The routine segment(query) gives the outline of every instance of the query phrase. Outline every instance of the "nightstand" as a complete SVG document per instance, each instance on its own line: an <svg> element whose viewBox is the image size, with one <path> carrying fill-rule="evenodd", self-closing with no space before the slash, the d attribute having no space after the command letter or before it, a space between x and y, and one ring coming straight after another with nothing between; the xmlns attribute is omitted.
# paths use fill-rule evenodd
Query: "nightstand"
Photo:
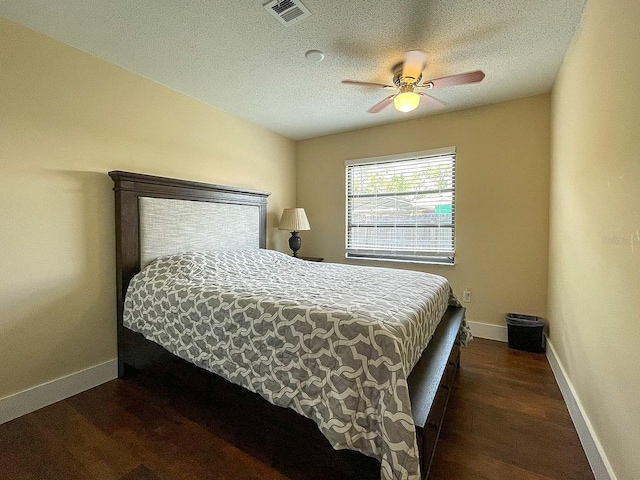
<svg viewBox="0 0 640 480"><path fill-rule="evenodd" d="M314 257L298 256L297 258L308 261L315 262L323 262L324 258L320 257Z"/></svg>

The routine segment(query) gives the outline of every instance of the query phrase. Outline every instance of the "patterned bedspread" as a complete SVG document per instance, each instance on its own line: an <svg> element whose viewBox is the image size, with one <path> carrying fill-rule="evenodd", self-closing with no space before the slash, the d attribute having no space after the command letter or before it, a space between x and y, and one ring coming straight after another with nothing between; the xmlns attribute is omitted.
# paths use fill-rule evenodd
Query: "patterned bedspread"
<svg viewBox="0 0 640 480"><path fill-rule="evenodd" d="M274 251L256 250L252 251L189 253L159 258L132 279L125 301L124 325L161 345L174 354L261 395L274 404L291 408L314 421L334 447L356 450L381 460L381 479L419 479L419 459L406 379L429 341L448 304L458 304L445 278L416 271L307 262Z"/></svg>

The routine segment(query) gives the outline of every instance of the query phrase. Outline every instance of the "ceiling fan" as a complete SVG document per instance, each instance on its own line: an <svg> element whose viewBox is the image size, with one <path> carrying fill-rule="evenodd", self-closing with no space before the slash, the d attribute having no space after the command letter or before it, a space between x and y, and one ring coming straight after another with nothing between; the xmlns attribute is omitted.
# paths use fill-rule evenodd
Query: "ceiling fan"
<svg viewBox="0 0 640 480"><path fill-rule="evenodd" d="M421 98L429 99L432 104L442 106L446 104L422 91L426 90L480 82L486 75L480 70L433 79L420 84L427 57L426 51L418 50L410 50L405 53L404 61L397 64L392 68L393 80L394 85L389 85L351 80L342 80L343 84L357 85L395 90L394 94L390 95L369 109L368 113L378 113L393 102L396 109L402 112L408 112L414 110L419 104Z"/></svg>

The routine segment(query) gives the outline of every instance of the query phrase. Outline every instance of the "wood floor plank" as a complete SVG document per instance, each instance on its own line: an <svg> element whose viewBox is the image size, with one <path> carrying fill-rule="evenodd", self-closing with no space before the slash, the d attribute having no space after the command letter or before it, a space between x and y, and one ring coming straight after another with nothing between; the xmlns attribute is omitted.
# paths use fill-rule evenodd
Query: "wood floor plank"
<svg viewBox="0 0 640 480"><path fill-rule="evenodd" d="M151 470L144 465L140 465L135 468L123 476L118 479L121 480L161 480L161 477L158 476Z"/></svg>
<svg viewBox="0 0 640 480"><path fill-rule="evenodd" d="M463 457L459 457L456 453L456 446L449 441L445 440L439 445L441 452L438 463L431 469L429 480L473 479L492 480L514 479L523 480L551 480L550 478L518 467L501 460L483 454L477 451L471 450Z"/></svg>
<svg viewBox="0 0 640 480"><path fill-rule="evenodd" d="M94 478L109 480L117 480L139 464L135 457L122 445L114 442L103 432L73 408L70 402L60 402L32 414L36 420L55 438L57 443L67 450L90 474Z"/></svg>
<svg viewBox="0 0 640 480"><path fill-rule="evenodd" d="M293 411L266 404L264 399L240 389L227 389L220 393L205 372L169 378L156 371L146 371L129 380L115 380L0 426L0 477L4 480L201 480L374 480L379 477L377 462L354 452L334 452L312 421L301 421ZM430 480L488 480L511 479L534 480L589 480L593 476L545 355L509 350L505 344L478 339L462 351L461 367L453 387L431 470Z"/></svg>
<svg viewBox="0 0 640 480"><path fill-rule="evenodd" d="M9 427L2 425L0 431L0 478L23 479L71 480L91 478L91 472L78 462L66 448L57 440L57 436L40 425L35 415L31 414L8 423Z"/></svg>

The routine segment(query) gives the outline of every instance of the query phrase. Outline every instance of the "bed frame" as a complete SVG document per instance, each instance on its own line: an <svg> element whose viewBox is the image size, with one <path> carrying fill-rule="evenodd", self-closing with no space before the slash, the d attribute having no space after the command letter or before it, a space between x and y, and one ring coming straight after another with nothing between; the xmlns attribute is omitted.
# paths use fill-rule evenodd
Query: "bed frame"
<svg viewBox="0 0 640 480"><path fill-rule="evenodd" d="M169 355L165 349L123 326L123 310L126 291L131 279L141 269L139 197L144 197L255 206L259 212L259 248L266 248L267 192L263 192L113 170L109 175L114 180L115 204L117 308L118 378L125 378L131 370L144 369L158 361L159 357ZM422 479L427 478L451 388L460 360L460 348L456 338L466 311L463 307L449 307L440 322L429 344L408 378L409 389L420 457Z"/></svg>

